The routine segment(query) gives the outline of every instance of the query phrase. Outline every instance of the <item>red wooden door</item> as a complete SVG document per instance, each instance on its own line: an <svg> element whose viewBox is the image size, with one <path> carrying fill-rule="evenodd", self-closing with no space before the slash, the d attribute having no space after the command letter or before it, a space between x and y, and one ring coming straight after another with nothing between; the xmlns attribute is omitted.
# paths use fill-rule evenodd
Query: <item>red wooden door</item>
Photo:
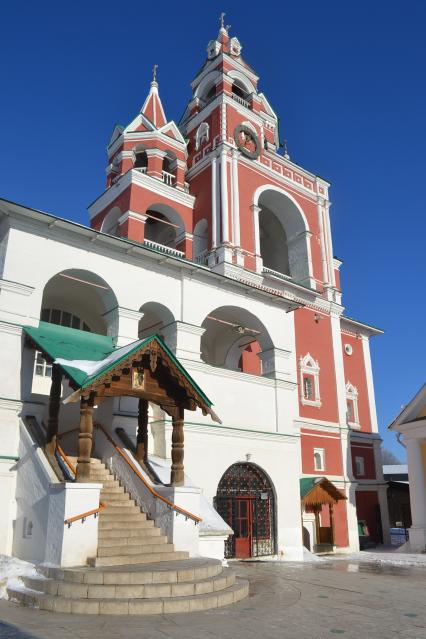
<svg viewBox="0 0 426 639"><path fill-rule="evenodd" d="M234 532L235 540L235 556L238 558L246 558L251 557L252 525L252 513L251 500L244 498L237 498L235 502Z"/></svg>

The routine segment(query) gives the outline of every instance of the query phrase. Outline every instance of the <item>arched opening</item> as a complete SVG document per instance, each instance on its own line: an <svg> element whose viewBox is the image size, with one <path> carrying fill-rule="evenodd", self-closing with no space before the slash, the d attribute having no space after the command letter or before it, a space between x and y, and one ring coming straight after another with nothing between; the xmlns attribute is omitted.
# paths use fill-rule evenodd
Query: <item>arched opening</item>
<svg viewBox="0 0 426 639"><path fill-rule="evenodd" d="M177 243L183 239L185 231L184 223L177 212L169 206L161 204L153 204L146 210L147 219L145 223L145 240L171 248L176 249Z"/></svg>
<svg viewBox="0 0 426 639"><path fill-rule="evenodd" d="M121 217L122 213L119 207L115 206L107 213L102 223L101 228L101 232L112 235L119 236L119 218Z"/></svg>
<svg viewBox="0 0 426 639"><path fill-rule="evenodd" d="M163 159L162 171L163 177L163 181L170 186L174 186L176 179L176 172L177 160L175 155L171 151L167 151L167 153Z"/></svg>
<svg viewBox="0 0 426 639"><path fill-rule="evenodd" d="M201 340L201 358L205 363L215 366L256 375L262 375L262 368L261 353L273 347L272 341L265 327L256 316L243 308L227 306L215 309L203 320L202 327L206 329Z"/></svg>
<svg viewBox="0 0 426 639"><path fill-rule="evenodd" d="M212 85L208 87L203 97L206 103L213 99L216 95L216 86L217 85L213 84Z"/></svg>
<svg viewBox="0 0 426 639"><path fill-rule="evenodd" d="M43 294L40 319L44 321L72 328L103 334L117 334L116 315L114 311L118 305L115 295L107 283L96 274L82 269L69 269L57 274L48 281L44 289Z"/></svg>
<svg viewBox="0 0 426 639"><path fill-rule="evenodd" d="M133 151L134 153L134 165L133 165L135 169L139 169L140 171L145 173L147 171L148 163L148 159L145 147L141 145L136 146Z"/></svg>
<svg viewBox="0 0 426 639"><path fill-rule="evenodd" d="M225 555L228 559L232 557L241 558L264 556L276 554L276 518L275 493L271 480L259 466L249 462L241 462L232 465L226 470L219 483L215 500L215 506L218 512L233 530L234 534L225 543Z"/></svg>
<svg viewBox="0 0 426 639"><path fill-rule="evenodd" d="M242 99L247 101L249 97L249 95L245 87L241 81L237 80L233 81L232 90L233 95L234 95Z"/></svg>
<svg viewBox="0 0 426 639"><path fill-rule="evenodd" d="M139 309L143 314L143 316L139 322L138 331L138 335L139 339L143 339L155 334L159 335L163 339L167 337L165 334L165 328L174 323L175 319L171 311L167 307L160 303L156 302L147 302Z"/></svg>
<svg viewBox="0 0 426 639"><path fill-rule="evenodd" d="M201 264L205 264L207 260L208 246L208 225L207 220L203 218L202 220L198 221L194 228L193 237L193 258L196 262Z"/></svg>
<svg viewBox="0 0 426 639"><path fill-rule="evenodd" d="M307 231L309 230L303 214L296 204L285 193L272 189L266 189L261 194L258 200L258 206L260 207L259 220L260 251L264 267L291 277L297 282L309 285L311 272Z"/></svg>

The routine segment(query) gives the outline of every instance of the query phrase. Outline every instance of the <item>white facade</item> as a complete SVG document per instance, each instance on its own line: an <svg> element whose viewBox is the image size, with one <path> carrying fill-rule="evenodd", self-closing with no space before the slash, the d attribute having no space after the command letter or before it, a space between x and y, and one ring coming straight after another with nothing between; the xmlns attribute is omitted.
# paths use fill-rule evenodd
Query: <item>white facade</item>
<svg viewBox="0 0 426 639"><path fill-rule="evenodd" d="M277 552L288 558L302 558L299 483L301 472L299 430L295 422L298 415L297 380L293 313L285 313L290 304L284 299L277 300L261 291L252 290L247 294L247 286L202 268L142 249L129 250L129 244L74 224L56 220L49 216L9 205L10 217L3 217L3 227L10 224L4 248L1 277L0 318L1 343L10 365L0 372L0 395L4 397L1 426L6 431L7 455L19 457L19 413L45 415L46 396L33 393L34 350L24 346L21 325L39 325L43 296L46 289L54 304L73 304L72 311L89 323L105 322L106 330L118 336L121 344L138 338L138 324L144 312L139 310L150 302L164 306L173 320L163 331L166 341L213 403L223 425L214 425L209 418L197 413L186 413L185 471L202 490L209 500L213 499L221 476L230 465L250 458L268 474L276 493ZM200 360L202 325L206 317L222 307L240 308L242 318L259 318L273 346L265 356L270 372L267 377L259 377L206 364ZM12 505L1 533L1 552L10 552L14 514L13 510L14 474L14 469L6 479L2 479L2 490ZM135 433L136 421L129 414L129 401L124 412L109 399L98 412L103 419L114 411L110 426L122 425ZM170 426L161 414L155 418L155 453L169 454ZM62 298L69 278L64 278L52 296L48 281L63 272L72 273L82 297L78 299ZM77 424L76 407L61 407L61 428L65 430ZM86 283L91 280L104 282L99 289ZM99 308L99 299L112 306ZM103 298L92 299L99 290Z"/></svg>

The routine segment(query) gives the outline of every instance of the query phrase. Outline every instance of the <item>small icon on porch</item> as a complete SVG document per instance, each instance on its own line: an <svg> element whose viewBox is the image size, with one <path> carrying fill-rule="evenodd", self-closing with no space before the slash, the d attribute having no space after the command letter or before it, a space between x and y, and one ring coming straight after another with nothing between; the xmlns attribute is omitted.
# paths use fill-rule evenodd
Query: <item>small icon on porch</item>
<svg viewBox="0 0 426 639"><path fill-rule="evenodd" d="M136 368L132 369L132 387L133 389L142 390L144 389L144 372L143 368Z"/></svg>

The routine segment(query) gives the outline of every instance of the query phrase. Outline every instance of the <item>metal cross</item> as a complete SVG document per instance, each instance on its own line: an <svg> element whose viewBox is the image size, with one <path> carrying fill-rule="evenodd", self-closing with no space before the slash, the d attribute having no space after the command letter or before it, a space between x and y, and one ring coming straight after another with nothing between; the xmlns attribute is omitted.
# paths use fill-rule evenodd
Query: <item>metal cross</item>
<svg viewBox="0 0 426 639"><path fill-rule="evenodd" d="M153 81L156 82L157 78L157 73L158 65L156 64L154 64L153 71Z"/></svg>
<svg viewBox="0 0 426 639"><path fill-rule="evenodd" d="M226 14L222 12L220 16L220 24L222 29L225 28L224 19L224 18Z"/></svg>

